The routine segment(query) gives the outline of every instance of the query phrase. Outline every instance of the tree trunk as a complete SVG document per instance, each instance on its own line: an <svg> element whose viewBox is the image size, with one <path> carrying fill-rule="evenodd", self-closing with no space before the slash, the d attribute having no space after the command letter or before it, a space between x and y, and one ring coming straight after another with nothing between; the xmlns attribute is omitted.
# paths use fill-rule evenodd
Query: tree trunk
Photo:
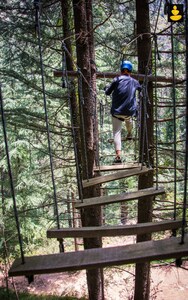
<svg viewBox="0 0 188 300"><path fill-rule="evenodd" d="M142 34L141 38L138 38L138 71L143 74L149 74L151 70L151 43L150 30L149 7L148 0L136 0L137 26L137 35ZM142 155L142 145L144 149L143 161L148 163L147 151L148 153L150 163L153 167L153 97L152 84L150 81L147 86L147 90L148 96L143 100L147 101L147 111L148 117L146 122L147 124L147 138L143 136L144 117L142 118L141 123L141 137L140 158ZM142 263L136 264L136 268L135 291L134 300L149 300L150 292L150 262L146 263ZM147 201L144 199L140 199L138 203L138 223L147 222L152 222L152 209L153 197L148 197ZM148 188L153 186L153 172L149 172L149 174L139 176L139 189ZM137 242L147 241L151 239L151 234L137 236Z"/></svg>
<svg viewBox="0 0 188 300"><path fill-rule="evenodd" d="M81 141L79 137L80 137L80 123L79 102L76 93L75 87L76 85L76 79L72 79L69 83L69 92L70 102L71 118L72 118L71 122L74 129L73 131L72 129L72 134L74 141L75 157L77 161L76 167L79 195L81 195L81 185L80 181L81 181L80 177L81 171ZM74 71L73 54L72 47L72 43L73 31L71 30L72 24L72 5L71 0L61 0L62 16L62 21L63 36L65 45L61 46L63 47L65 46L65 48L66 66L68 71ZM61 78L64 79L65 81L65 78Z"/></svg>
<svg viewBox="0 0 188 300"><path fill-rule="evenodd" d="M80 121L82 129L81 140L81 152L82 178L86 179L94 177L94 169L96 153L96 147L97 143L96 136L98 136L97 132L96 111L96 103L95 99L96 89L95 75L96 71L91 62L94 57L92 23L92 1L78 0L73 0L74 19L75 25L76 42L77 64L81 74L80 77L79 89L80 95L80 111L81 119ZM89 297L90 300L98 300L102 299L102 274L100 269L87 270L87 278ZM101 208L95 208L83 209L81 215L83 226L97 226L101 225ZM88 238L84 240L84 247L85 249L101 247L102 245L101 238ZM83 190L83 198L88 198L101 195L98 187L91 187Z"/></svg>

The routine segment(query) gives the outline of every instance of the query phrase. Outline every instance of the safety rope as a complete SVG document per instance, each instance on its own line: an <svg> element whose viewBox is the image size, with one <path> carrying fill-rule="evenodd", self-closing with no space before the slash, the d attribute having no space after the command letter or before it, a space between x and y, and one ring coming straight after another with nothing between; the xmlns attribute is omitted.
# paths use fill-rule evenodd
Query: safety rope
<svg viewBox="0 0 188 300"><path fill-rule="evenodd" d="M3 130L4 138L6 153L8 168L8 170L10 181L11 192L13 201L14 213L16 224L18 236L19 244L20 247L21 259L23 265L25 262L23 247L22 237L21 235L20 224L18 216L18 211L17 207L15 194L13 177L12 172L10 160L8 143L6 129L6 123L5 118L3 101L1 83L0 86L0 99L1 111Z"/></svg>
<svg viewBox="0 0 188 300"><path fill-rule="evenodd" d="M40 58L41 78L42 87L43 101L45 116L46 129L47 131L48 148L50 163L51 176L53 189L54 207L55 214L56 218L56 221L58 229L60 228L60 223L58 209L57 201L56 188L54 174L54 170L52 153L51 149L50 130L49 126L48 117L47 105L45 88L44 71L43 61L42 52L42 46L41 39L42 41L41 32L40 15L40 11L41 5L40 0L34 0L34 6L36 14L35 15L35 20L36 32L38 39L39 54ZM64 253L64 246L62 240L59 243L60 251Z"/></svg>

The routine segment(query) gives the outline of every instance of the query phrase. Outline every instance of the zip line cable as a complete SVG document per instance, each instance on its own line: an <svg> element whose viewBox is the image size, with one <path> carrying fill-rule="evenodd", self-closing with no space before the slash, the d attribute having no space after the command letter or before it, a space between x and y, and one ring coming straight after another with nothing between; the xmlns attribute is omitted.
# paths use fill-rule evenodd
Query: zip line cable
<svg viewBox="0 0 188 300"><path fill-rule="evenodd" d="M35 20L36 32L38 39L39 54L40 58L41 77L43 100L44 109L45 113L45 120L47 132L48 148L50 162L51 176L53 188L54 203L54 207L57 225L58 229L60 229L60 223L58 209L57 201L56 188L55 182L54 173L53 159L51 150L50 131L48 117L47 105L45 89L44 71L43 62L42 51L42 47L41 38L42 40L41 34L40 15L40 11L41 5L40 0L34 0L35 14ZM64 247L62 242L60 242L60 251L64 253Z"/></svg>
<svg viewBox="0 0 188 300"><path fill-rule="evenodd" d="M15 194L13 177L12 172L10 160L8 144L6 129L6 124L4 112L3 101L1 85L0 83L0 99L1 111L3 130L4 138L6 153L7 158L8 170L10 181L11 192L13 201L14 213L16 224L19 242L20 247L21 259L23 265L25 262L23 247L23 243L21 234L19 218L18 217L18 212L17 207Z"/></svg>

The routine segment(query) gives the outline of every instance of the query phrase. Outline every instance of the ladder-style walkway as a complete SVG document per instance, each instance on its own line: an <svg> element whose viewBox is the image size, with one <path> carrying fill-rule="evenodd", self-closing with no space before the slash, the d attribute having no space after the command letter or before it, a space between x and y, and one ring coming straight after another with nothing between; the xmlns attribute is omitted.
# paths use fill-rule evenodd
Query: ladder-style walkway
<svg viewBox="0 0 188 300"><path fill-rule="evenodd" d="M155 241L150 241L123 246L112 247L91 249L73 252L45 255L26 257L24 265L20 259L16 259L11 267L9 271L9 276L18 276L22 275L29 276L37 274L52 273L94 268L102 268L108 266L144 262L161 259L180 258L188 256L188 236L186 236L183 244L180 243L180 238L171 238ZM142 223L131 225L103 226L95 227L52 229L47 231L47 237L60 239L70 237L78 237L87 238L111 236L134 235L144 234L168 230L175 230L182 227L182 221L178 220L168 220L159 222ZM118 202L143 199L148 197L165 194L165 190L162 186L157 188L150 188L131 192L127 192L116 195L95 197L88 199L84 199L83 202L77 202L75 207L79 209L100 205L105 205ZM110 181L133 176L137 176L151 171L151 169L133 164L132 168L129 166L123 170L117 166L110 166L102 167L103 171L116 171L116 172L106 175L96 177L83 181L84 188L94 185L105 183ZM99 167L94 170L99 173Z"/></svg>

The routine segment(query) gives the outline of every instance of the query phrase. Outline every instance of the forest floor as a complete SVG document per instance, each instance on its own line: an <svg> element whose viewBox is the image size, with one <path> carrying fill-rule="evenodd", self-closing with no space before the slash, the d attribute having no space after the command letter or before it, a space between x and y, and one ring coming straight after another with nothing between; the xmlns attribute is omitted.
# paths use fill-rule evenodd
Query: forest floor
<svg viewBox="0 0 188 300"><path fill-rule="evenodd" d="M86 280L85 271L70 272L57 274L39 275L35 276L34 282L29 285L26 278L22 276L20 277L14 278L14 284L18 292L26 292L30 294L41 295L73 296L78 298L85 297L87 298ZM173 299L180 300L188 300L188 270L169 265L165 265L163 266L153 266L151 273L151 300L169 300ZM134 277L132 274L134 271L133 267L115 267L117 268L105 269L105 300L133 300L133 295ZM5 281L2 273L0 273L0 287L5 286ZM9 279L9 287L13 288L11 279Z"/></svg>

